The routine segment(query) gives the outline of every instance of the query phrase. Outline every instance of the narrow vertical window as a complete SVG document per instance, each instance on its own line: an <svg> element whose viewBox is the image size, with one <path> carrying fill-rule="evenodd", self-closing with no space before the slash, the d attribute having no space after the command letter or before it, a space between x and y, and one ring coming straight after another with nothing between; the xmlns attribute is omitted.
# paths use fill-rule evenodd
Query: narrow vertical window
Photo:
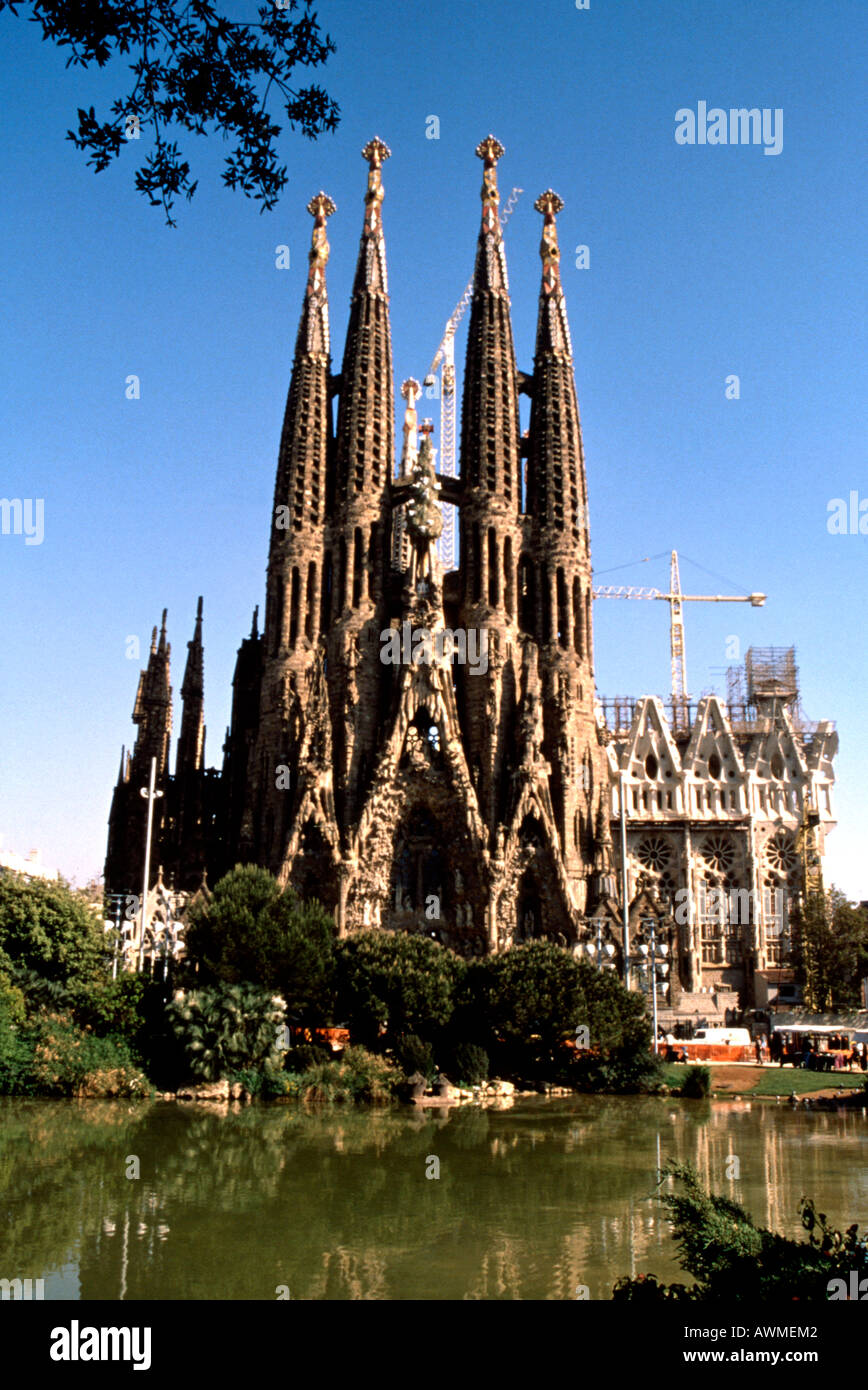
<svg viewBox="0 0 868 1390"><path fill-rule="evenodd" d="M332 590L332 552L327 550L324 557L321 592L320 597L320 632L324 634L329 630L331 612Z"/></svg>
<svg viewBox="0 0 868 1390"><path fill-rule="evenodd" d="M368 555L367 591L369 598L374 598L375 577L378 571L378 553L379 533L377 523L373 523L370 529Z"/></svg>
<svg viewBox="0 0 868 1390"><path fill-rule="evenodd" d="M559 567L557 571L556 582L557 622L557 637L558 643L564 650L569 646L569 631L567 588L563 569Z"/></svg>
<svg viewBox="0 0 868 1390"><path fill-rule="evenodd" d="M534 635L536 628L536 611L535 576L534 566L527 555L522 555L519 562L519 588L520 624L523 631L530 635Z"/></svg>
<svg viewBox="0 0 868 1390"><path fill-rule="evenodd" d="M352 606L358 609L362 596L363 562L363 541L361 528L356 527L354 531L353 558L353 579Z"/></svg>
<svg viewBox="0 0 868 1390"><path fill-rule="evenodd" d="M583 608L581 596L580 580L576 576L573 581L573 642L575 653L580 656L582 655L582 630Z"/></svg>
<svg viewBox="0 0 868 1390"><path fill-rule="evenodd" d="M283 638L284 608L284 588L282 579L277 579L274 594L274 612L272 634L272 654L277 654L280 650Z"/></svg>
<svg viewBox="0 0 868 1390"><path fill-rule="evenodd" d="M494 528L489 528L488 535L488 596L489 604L493 607L497 607L499 603L499 585L498 552L496 534Z"/></svg>
<svg viewBox="0 0 868 1390"><path fill-rule="evenodd" d="M314 612L315 607L316 573L316 564L310 561L308 568L305 609L305 621L304 625L306 638L310 641L313 637Z"/></svg>
<svg viewBox="0 0 868 1390"><path fill-rule="evenodd" d="M340 615L346 603L347 585L347 550L345 537L341 537L339 548L339 571L338 590L336 606L336 616Z"/></svg>
<svg viewBox="0 0 868 1390"><path fill-rule="evenodd" d="M290 613L290 630L289 643L291 648L295 649L297 641L299 622L300 578L298 569L294 567L292 571L291 584Z"/></svg>
<svg viewBox="0 0 868 1390"><path fill-rule="evenodd" d="M472 593L474 602L481 600L481 548L480 529L478 523L474 522L472 530Z"/></svg>
<svg viewBox="0 0 868 1390"><path fill-rule="evenodd" d="M551 574L549 566L544 566L542 574L542 643L551 642L552 632L552 589Z"/></svg>
<svg viewBox="0 0 868 1390"><path fill-rule="evenodd" d="M515 603L512 543L511 537L507 536L504 540L503 555L504 601L507 613L510 618L515 617Z"/></svg>

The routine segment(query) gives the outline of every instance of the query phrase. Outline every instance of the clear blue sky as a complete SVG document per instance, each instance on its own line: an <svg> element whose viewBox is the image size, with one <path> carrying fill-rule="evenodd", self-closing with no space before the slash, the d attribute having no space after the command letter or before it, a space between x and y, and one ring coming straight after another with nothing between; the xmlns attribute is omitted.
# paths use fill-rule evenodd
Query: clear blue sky
<svg viewBox="0 0 868 1390"><path fill-rule="evenodd" d="M263 593L273 475L309 245L308 198L322 187L336 200L328 272L334 353L340 355L363 210L363 143L378 132L394 151L383 172L396 380L423 375L473 265L481 167L472 150L490 130L505 144L500 187L526 190L506 232L519 367L530 370L539 278L537 194L552 185L566 202L559 223L588 467L594 567L600 572L675 548L724 578L718 581L683 561L685 592L766 591L767 607L691 605L685 611L690 692L721 684L728 643L797 646L806 716L838 721L838 828L829 839L828 875L853 898L868 898L865 583L868 536L827 533L828 500L868 491L865 438L866 14L864 0L595 1L583 12L571 0L417 4L323 0L319 15L339 46L320 79L343 108L339 132L312 144L288 133L280 141L290 186L272 215L221 186L222 142L182 137L201 185L173 231L132 187L139 146L130 142L118 167L96 177L65 137L79 105L103 109L126 87L124 70L76 70L22 18L0 14L4 274L2 496L45 499L44 543L0 535L4 623L0 675L0 831L6 848L40 847L46 860L81 881L102 869L110 796L129 723L140 663L125 658L128 636L147 637L167 606L177 702L198 593L205 596L207 761L219 765L236 648ZM669 676L667 605L599 602L594 606L597 679L601 694L667 693ZM758 146L677 145L674 112L698 105L783 109L783 152L770 157ZM667 586L666 558L611 574L611 581ZM275 246L290 245L291 269L275 269ZM740 376L741 399L725 400L725 377ZM231 17L255 18L254 4L232 0ZM576 244L590 246L590 269L574 268ZM125 378L141 377L141 400L125 399ZM440 140L426 139L427 116L440 117Z"/></svg>

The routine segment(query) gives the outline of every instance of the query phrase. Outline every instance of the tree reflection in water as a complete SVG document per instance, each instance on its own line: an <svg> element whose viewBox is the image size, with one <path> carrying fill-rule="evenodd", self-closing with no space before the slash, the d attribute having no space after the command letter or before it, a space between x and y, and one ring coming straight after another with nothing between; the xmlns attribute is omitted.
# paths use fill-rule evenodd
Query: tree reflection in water
<svg viewBox="0 0 868 1390"><path fill-rule="evenodd" d="M667 1224L651 1197L659 1154L693 1162L705 1180L745 1204L757 1220L797 1235L799 1196L810 1191L828 1212L847 1216L858 1204L858 1116L804 1113L755 1105L738 1113L703 1102L617 1097L576 1097L560 1101L520 1100L511 1110L318 1109L282 1104L229 1108L155 1103L0 1100L0 1198L4 1214L1 1276L48 1278L66 1265L77 1265L82 1299L274 1299L278 1285L288 1285L292 1299L411 1299L574 1298L576 1284L588 1284L592 1297L608 1297L615 1279L628 1269L653 1267L662 1279L679 1273ZM726 1156L741 1155L741 1182L726 1180ZM140 1179L126 1177L130 1155L140 1158ZM440 1159L440 1178L425 1178L431 1155Z"/></svg>

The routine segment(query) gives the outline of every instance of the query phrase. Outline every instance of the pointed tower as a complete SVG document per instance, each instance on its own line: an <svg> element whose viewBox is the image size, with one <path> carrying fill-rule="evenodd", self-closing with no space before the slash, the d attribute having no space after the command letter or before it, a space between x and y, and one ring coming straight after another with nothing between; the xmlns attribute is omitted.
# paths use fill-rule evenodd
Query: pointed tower
<svg viewBox="0 0 868 1390"><path fill-rule="evenodd" d="M522 567L533 575L532 616L540 655L546 752L551 768L551 790L564 864L580 903L584 907L584 877L593 865L597 811L605 780L602 755L595 723L591 623L591 574L584 459L570 337L560 270L556 217L564 203L550 188L534 204L544 219L541 245L542 273L533 374L526 503L531 522L531 550L522 557Z"/></svg>
<svg viewBox="0 0 868 1390"><path fill-rule="evenodd" d="M105 874L106 891L141 892L147 805L139 790L148 785L152 757L156 759L156 786L163 790L167 782L172 725L172 691L170 683L171 646L166 639L166 610L163 610L159 636L154 626L147 667L140 673L132 718L138 729L135 746L122 769L112 797ZM152 843L158 844L165 811L165 797L156 802Z"/></svg>
<svg viewBox="0 0 868 1390"><path fill-rule="evenodd" d="M345 844L370 780L383 698L379 634L384 625L387 577L390 572L390 522L389 491L394 465L394 391L387 273L382 217L382 164L391 154L383 141L375 137L361 151L369 166L364 219L339 386L334 499L328 530L325 566L331 589L327 677L334 732L335 800L342 838Z"/></svg>
<svg viewBox="0 0 868 1390"><path fill-rule="evenodd" d="M335 203L321 191L306 206L314 220L307 278L281 438L274 496L273 520L268 565L264 633L261 648L261 679L256 735L246 761L242 839L256 859L276 873L281 868L290 827L294 788L309 683L307 677L317 649L323 616L321 603L330 581L324 574L324 531L329 470L332 464L333 444L331 416L330 339L326 276L328 257L327 220L335 211ZM243 754L234 759L239 776Z"/></svg>
<svg viewBox="0 0 868 1390"><path fill-rule="evenodd" d="M460 623L468 631L484 636L488 653L487 671L470 676L459 667L456 672L470 764L476 771L480 809L492 844L508 809L509 780L502 767L510 740L521 681L516 575L522 533L519 386L512 332L507 268L498 209L497 164L505 150L491 134L475 149L484 166L481 194L482 206L470 311L462 406L461 445L462 502L460 511L461 583Z"/></svg>
<svg viewBox="0 0 868 1390"><path fill-rule="evenodd" d="M249 779L254 769L253 751L256 740L262 682L264 640L258 629L258 606L254 609L250 635L242 641L237 653L233 682L231 721L226 735L222 776L223 853L216 858L217 869L212 876L218 878L239 862L251 862L254 857L255 843L252 792Z"/></svg>
<svg viewBox="0 0 868 1390"><path fill-rule="evenodd" d="M169 881L175 889L191 890L197 886L219 840L220 800L219 780L216 773L205 770L204 679L204 657L202 635L203 599L199 596L193 637L188 643L187 661L181 690L183 706L180 735L176 752L176 771L167 788L166 833L160 845L162 859Z"/></svg>
<svg viewBox="0 0 868 1390"><path fill-rule="evenodd" d="M188 657L181 689L182 705L182 721L176 756L176 776L199 772L204 764L204 660L202 638L203 600L200 595L198 601L194 635L188 646Z"/></svg>
<svg viewBox="0 0 868 1390"><path fill-rule="evenodd" d="M140 675L132 719L139 729L132 755L132 775L143 773L147 782L152 756L157 758L157 782L167 774L172 725L172 692L170 684L170 664L171 648L166 639L166 626L167 610L163 610L159 638L155 626L153 630L148 665Z"/></svg>

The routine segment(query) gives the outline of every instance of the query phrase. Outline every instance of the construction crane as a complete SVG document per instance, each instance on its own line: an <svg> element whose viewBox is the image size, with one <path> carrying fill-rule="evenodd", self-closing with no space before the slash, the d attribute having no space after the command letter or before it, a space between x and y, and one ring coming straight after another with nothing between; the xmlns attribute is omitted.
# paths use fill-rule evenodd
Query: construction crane
<svg viewBox="0 0 868 1390"><path fill-rule="evenodd" d="M593 598L662 600L670 603L670 643L673 728L685 728L688 724L688 703L684 627L682 604L686 602L746 602L755 607L763 607L767 595L760 593L745 595L686 595L682 594L677 551L673 550L671 554L670 589L666 594L655 588L642 588L630 586L603 586L592 589Z"/></svg>
<svg viewBox="0 0 868 1390"><path fill-rule="evenodd" d="M436 373L439 367L441 372L440 395L441 420L440 425L440 472L442 476L457 478L456 437L456 407L454 341L455 334L472 296L473 282L472 277L447 322L443 337L423 383L426 389L436 385ZM444 572L455 568L455 507L442 503L443 529L437 546ZM514 186L500 218L501 229L505 226L523 190Z"/></svg>

